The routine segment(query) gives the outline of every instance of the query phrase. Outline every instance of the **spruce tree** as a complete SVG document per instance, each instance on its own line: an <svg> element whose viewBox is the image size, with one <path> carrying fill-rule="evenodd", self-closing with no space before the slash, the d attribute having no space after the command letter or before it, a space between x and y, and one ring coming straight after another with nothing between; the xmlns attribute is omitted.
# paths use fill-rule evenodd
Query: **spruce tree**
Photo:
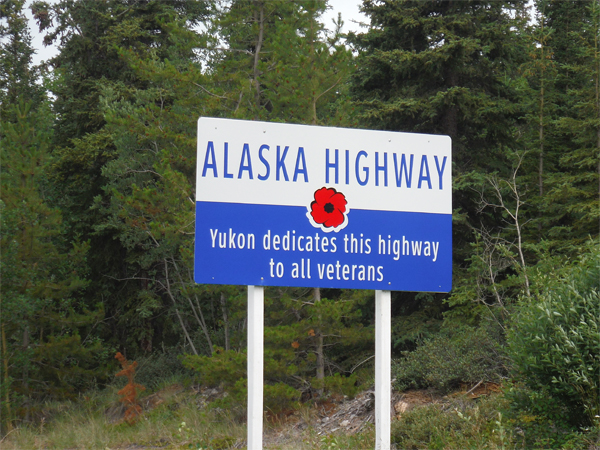
<svg viewBox="0 0 600 450"><path fill-rule="evenodd" d="M76 390L90 385L92 380L104 378L102 341L88 335L103 317L102 308L87 308L81 304L81 293L87 284L85 259L88 247L86 242L70 244L64 240L60 211L49 206L45 198L44 180L49 161L49 145L51 138L51 114L47 104L34 111L30 104L20 100L10 115L16 118L14 123L3 120L0 124L2 139L2 191L0 199L2 230L0 265L2 273L2 336L4 405L10 422L10 396L19 403L21 419L30 419L31 401L72 395ZM82 334L89 338L86 343L80 338Z"/></svg>
<svg viewBox="0 0 600 450"><path fill-rule="evenodd" d="M553 32L551 41L558 68L556 82L557 107L552 119L555 137L554 150L558 156L555 171L549 176L548 191L543 200L548 222L545 237L554 243L558 249L568 250L571 245L578 246L589 238L598 236L598 221L600 217L598 208L600 160L600 4L597 0L589 1L556 1L540 2L540 6L546 9L547 25Z"/></svg>
<svg viewBox="0 0 600 450"><path fill-rule="evenodd" d="M377 2L365 0L362 10L371 20L370 29L365 33L354 35L352 40L359 54L356 72L352 76L352 93L356 102L363 107L362 119L369 127L387 130L447 134L453 139L454 174L459 176L470 170L483 168L495 170L500 159L502 146L512 142L511 127L516 115L516 93L505 81L515 73L516 63L521 60L523 47L514 28L520 29L523 23L523 1L414 1L406 0Z"/></svg>
<svg viewBox="0 0 600 450"><path fill-rule="evenodd" d="M0 3L0 39L2 43L0 47L0 117L7 118L7 114L11 114L10 105L16 105L19 100L27 100L37 104L43 99L43 88L36 83L39 79L39 71L32 63L32 57L35 51L32 46L30 33L26 16L23 11L25 0L15 0Z"/></svg>
<svg viewBox="0 0 600 450"><path fill-rule="evenodd" d="M197 25L205 13L207 4L201 2L117 1L100 2L85 0L66 0L56 3L34 2L32 9L41 30L47 32L46 41L59 43L60 54L52 60L57 78L54 90L57 118L52 149L54 160L50 176L58 195L54 203L61 208L69 236L89 239L91 248L89 259L91 283L86 295L88 303L103 302L111 318L102 329L103 335L115 345L150 349L155 329L167 331L164 324L158 325L151 320L156 299L144 297L148 273L138 273L140 255L132 251L125 235L120 235L118 227L106 224L112 217L106 213L113 201L111 181L104 173L108 166L123 157L119 143L127 137L116 134L107 125L106 114L111 112L104 105L102 96L113 96L123 102L134 101L137 94L160 102L160 92L151 89L151 80L138 77L127 56L130 52L142 60L159 61L181 57L193 58L193 50L186 42L174 42L173 23L184 23L186 28ZM159 131L152 122L144 124L145 132L151 130L152 136L143 143L149 143ZM129 320L142 296L142 308L134 320Z"/></svg>
<svg viewBox="0 0 600 450"><path fill-rule="evenodd" d="M365 0L361 9L371 21L368 31L350 36L358 55L356 69L351 78L351 93L363 126L382 130L444 134L452 137L453 179L453 243L455 291L469 291L467 303L473 301L471 286L461 286L468 280L474 228L494 228L502 216L498 210L479 213L477 192L490 172L507 177L515 160L509 151L516 148L514 129L522 113L517 82L519 67L526 57L524 33L527 16L524 1L428 1L390 0L381 2ZM448 308L444 303L444 296L413 295L412 307L401 312L421 323L421 333L430 333L429 320L439 319Z"/></svg>

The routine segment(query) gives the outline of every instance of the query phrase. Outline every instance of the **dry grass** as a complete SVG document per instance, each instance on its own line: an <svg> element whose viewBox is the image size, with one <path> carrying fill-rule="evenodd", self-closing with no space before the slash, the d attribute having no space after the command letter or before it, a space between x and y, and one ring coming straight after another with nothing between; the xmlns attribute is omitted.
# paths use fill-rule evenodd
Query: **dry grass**
<svg viewBox="0 0 600 450"><path fill-rule="evenodd" d="M61 405L62 411L34 426L20 427L5 438L1 445L2 450L45 449L89 449L150 448L154 447L173 448L199 443L209 443L213 440L226 438L237 440L245 436L245 427L227 419L225 415L212 412L208 413L199 409L195 402L195 397L188 392L181 392L172 396L149 411L145 411L138 423L130 425L120 419L116 421L107 413L115 403L116 393L109 392L77 402L72 402ZM51 411L53 405L46 405L46 410Z"/></svg>
<svg viewBox="0 0 600 450"><path fill-rule="evenodd" d="M114 411L118 404L116 388L84 398L80 401L43 405L47 418L37 424L18 428L4 439L0 445L1 450L47 450L56 449L115 450L119 449L136 450L159 448L168 450L193 449L213 450L231 448L245 448L246 426L235 421L224 411L207 410L194 392L187 390L164 390L160 401L150 410L146 410L136 424L130 425L121 420L115 420ZM341 433L325 434L318 427L318 412L314 407L304 406L287 417L271 417L264 424L264 448L273 450L354 449L372 448L375 440L371 426L363 432L352 436Z"/></svg>

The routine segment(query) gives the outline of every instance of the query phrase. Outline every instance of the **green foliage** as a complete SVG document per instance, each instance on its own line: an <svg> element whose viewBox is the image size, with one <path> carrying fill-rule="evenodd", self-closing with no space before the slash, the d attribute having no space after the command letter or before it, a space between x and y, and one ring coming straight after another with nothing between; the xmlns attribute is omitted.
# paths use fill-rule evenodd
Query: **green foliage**
<svg viewBox="0 0 600 450"><path fill-rule="evenodd" d="M264 385L264 404L266 409L275 415L281 414L283 412L288 412L291 410L296 410L298 407L298 403L300 399L300 392L287 384L279 382L281 383L270 384Z"/></svg>
<svg viewBox="0 0 600 450"><path fill-rule="evenodd" d="M536 0L536 20L528 34L529 44L529 57L522 67L522 76L518 82L526 112L526 122L521 125L523 148L528 151L524 180L533 187L527 207L532 211L532 232L545 239L550 247L558 249L563 253L576 254L578 246L598 232L598 217L597 198L599 149L600 105L597 100L600 87L599 48L600 7L596 1L561 1Z"/></svg>
<svg viewBox="0 0 600 450"><path fill-rule="evenodd" d="M48 41L61 40L61 52L55 59L57 82L54 90L56 119L52 169L49 177L56 192L53 203L62 209L69 240L79 236L89 240L90 285L85 294L87 303L103 302L109 318L104 326L98 329L104 339L132 354L140 350L149 351L161 341L173 346L181 332L188 335L187 344L197 353L195 345L212 352L211 342L203 345L193 341L188 330L187 318L203 320L202 312L194 311L195 293L181 293L189 285L193 218L192 183L195 157L194 124L204 105L190 89L193 83L202 84L200 70L192 48L200 46L198 33L191 31L207 11L205 2L139 2L129 5L119 1L95 2L65 0L56 3L34 2L32 10ZM204 328L204 342L209 333L207 324Z"/></svg>
<svg viewBox="0 0 600 450"><path fill-rule="evenodd" d="M329 291L328 294L338 294L337 298L315 298L315 290L291 289L274 289L273 296L269 295L266 303L270 312L265 329L265 379L285 382L300 390L308 392L315 389L322 393L325 388L325 370L332 372L345 371L340 380L344 379L349 389L353 382L347 380L346 375L368 358L372 350L373 340L372 328L363 324L363 310L365 303L372 299L372 293L355 293L344 291Z"/></svg>
<svg viewBox="0 0 600 450"><path fill-rule="evenodd" d="M199 381L202 385L209 386L223 386L225 389L233 387L238 380L245 377L247 360L245 352L225 351L221 348L217 348L214 355L208 356L185 355L182 360L184 366L194 370L198 373Z"/></svg>
<svg viewBox="0 0 600 450"><path fill-rule="evenodd" d="M352 398L365 386L359 386L357 374L353 374L349 376L344 376L336 372L333 376L326 376L322 379L313 378L310 380L311 388L331 394Z"/></svg>
<svg viewBox="0 0 600 450"><path fill-rule="evenodd" d="M247 381L246 377L247 369L247 360L245 352L228 351L218 348L212 357L205 356L185 355L182 361L185 366L197 372L200 384L204 386L222 387L226 393L224 397L213 402L212 407L228 410L238 417L242 417L246 414L247 390ZM278 414L287 409L294 409L300 397L300 392L287 384L280 382L264 384L264 406L274 414ZM268 373L268 362L270 358L265 357L266 365L265 372Z"/></svg>
<svg viewBox="0 0 600 450"><path fill-rule="evenodd" d="M203 384L222 385L229 394L220 405L237 407L241 418L245 399L246 298L243 286L197 286L192 278L196 119L207 116L449 134L453 138L454 206L454 287L453 295L393 292L393 343L396 353L414 349L394 366L400 387L432 386L445 391L460 383L505 376L502 333L492 336L482 329L488 322L504 328L517 310L511 337L517 377L524 377L525 388L514 387L523 419L535 417L526 445L572 445L543 433L544 427L570 431L561 418L598 415L597 362L597 320L597 288L565 288L571 275L555 272L551 264L565 266L586 239L598 237L598 160L600 153L599 2L535 0L536 23L529 26L525 0L488 1L364 1L363 9L371 21L365 32L351 36L352 51L344 45L340 20L329 30L320 22L328 1L104 1L70 0L32 2L32 11L48 42L61 42L50 83L38 84L44 68L31 67L31 41L21 0L9 0L0 4L0 96L2 160L2 387L2 418L27 414L35 397L67 395L104 379L103 363L117 348L140 361L140 375L148 386L195 371ZM373 344L373 295L366 291L269 288L265 299L265 396L273 412L293 407L300 392L352 395L371 375ZM185 367L173 359L185 351L199 356ZM55 96L52 104L43 99L49 87ZM532 301L518 297L530 289ZM542 275L531 273L537 263Z"/></svg>
<svg viewBox="0 0 600 450"><path fill-rule="evenodd" d="M28 101L37 105L45 96L44 87L36 83L41 75L39 67L32 66L32 58L34 51L27 18L24 13L25 0L12 0L0 3L0 118L5 120L12 115L12 107L20 101Z"/></svg>
<svg viewBox="0 0 600 450"><path fill-rule="evenodd" d="M396 312L392 318L392 344L395 354L399 354L403 351L414 350L419 343L436 335L442 326L443 322L443 313L445 306L440 300L440 296L435 294L423 293L417 293L399 292L394 294L393 301Z"/></svg>
<svg viewBox="0 0 600 450"><path fill-rule="evenodd" d="M166 348L161 351L157 351L145 356L142 356L137 359L138 365L136 372L136 380L141 384L153 390L161 387L167 381L174 383L175 382L183 383L190 379L194 376L194 372L184 366L181 361L182 349L176 347L174 348Z"/></svg>
<svg viewBox="0 0 600 450"><path fill-rule="evenodd" d="M362 386L358 386L357 376L354 374L346 377L339 374L340 373L336 373L332 376L324 377L324 386L327 392L345 396L352 398L359 392Z"/></svg>
<svg viewBox="0 0 600 450"><path fill-rule="evenodd" d="M534 391L520 383L510 386L503 392L508 403L505 408L507 419L507 424L512 428L518 430L519 440L523 448L549 448L576 449L592 447L593 443L599 436L597 427L574 427L568 411L563 404L550 394L549 389L543 388Z"/></svg>
<svg viewBox="0 0 600 450"><path fill-rule="evenodd" d="M469 274L463 272L471 255L472 229L482 223L487 227L503 223L500 214L479 214L477 188L470 175L497 172L505 176L508 167L505 155L515 144L514 128L518 121L521 107L514 79L519 77L517 67L524 59L523 38L526 27L525 1L466 1L452 2L403 0L386 2L364 1L363 10L372 23L365 32L349 35L358 53L356 68L350 79L350 93L362 125L373 129L450 135L452 139L453 165L453 237L454 285L459 287L470 280ZM423 326L410 325L416 332L425 336L435 331L436 321L444 310L444 297L436 296L438 314L426 318L414 316ZM469 310L471 298L461 312L472 326L477 324L477 311ZM414 347L409 336L400 336L394 346Z"/></svg>
<svg viewBox="0 0 600 450"><path fill-rule="evenodd" d="M480 381L493 381L498 382L506 373L503 351L499 343L483 328L475 329L465 328L451 332L446 331L426 340L414 352L405 352L405 358L394 361L392 369L392 377L396 378L395 387L400 390L431 387L446 392L457 387L461 383L476 383Z"/></svg>
<svg viewBox="0 0 600 450"><path fill-rule="evenodd" d="M555 113L550 116L550 126L554 141L554 150L557 154L556 169L548 174L547 187L544 203L547 217L552 219L548 237L559 248L582 244L591 236L597 235L600 215L598 204L598 187L600 172L600 104L598 100L600 93L600 40L598 33L600 26L600 6L597 1L544 2L540 6L544 7L547 15L547 26L553 33L550 43L559 66L556 81L560 96Z"/></svg>
<svg viewBox="0 0 600 450"><path fill-rule="evenodd" d="M518 309L508 337L510 355L514 363L515 376L533 391L547 394L561 405L570 421L575 425L596 424L600 413L600 321L598 313L600 306L600 254L597 243L591 241L583 251L581 258L576 262L551 271L547 267L537 275L536 285L540 287L536 299L529 302L523 302Z"/></svg>
<svg viewBox="0 0 600 450"><path fill-rule="evenodd" d="M391 435L392 441L398 448L407 449L480 449L484 448L497 449L512 448L515 442L514 435L508 430L502 415L498 413L498 409L502 407L503 401L501 397L492 396L476 402L461 398L455 399L447 403L419 406L402 414L401 419L393 422Z"/></svg>
<svg viewBox="0 0 600 450"><path fill-rule="evenodd" d="M51 136L49 107L44 103L36 110L31 109L31 103L20 101L11 111L14 122L2 120L0 127L3 149L1 156L2 172L0 206L2 225L0 265L2 273L2 338L4 406L10 408L10 395L26 403L19 414L25 419L29 418L28 399L59 398L70 395L106 377L106 353L102 347L102 341L91 332L105 314L102 307L89 308L80 298L81 290L87 285L86 270L87 243L64 241L61 212L48 205L45 175L49 161L49 144Z"/></svg>
<svg viewBox="0 0 600 450"><path fill-rule="evenodd" d="M221 387L226 395L212 402L211 408L228 411L237 419L242 420L246 414L247 396L247 381L246 376L247 356L245 352L225 351L219 347L212 356L185 355L182 359L183 365L197 372L200 385L211 387Z"/></svg>
<svg viewBox="0 0 600 450"><path fill-rule="evenodd" d="M352 77L352 92L355 98L364 108L363 121L376 129L449 134L453 139L453 162L460 175L481 165L490 166L498 155L500 144L510 142L510 122L515 112L512 100L516 100L515 93L505 81L521 57L519 35L509 31L512 27L523 28L523 1L456 2L417 1L404 0L393 2L366 1L363 10L371 20L371 28L363 33L351 37L359 52L357 68Z"/></svg>
<svg viewBox="0 0 600 450"><path fill-rule="evenodd" d="M319 20L327 7L327 2L323 0L308 0L300 2L291 2L284 0L272 0L265 2L253 2L242 0L223 4L217 3L209 31L211 47L217 49L209 52L208 67L213 76L211 90L220 100L220 105L215 114L233 118L318 124L349 124L351 120L345 95L347 78L352 67L352 54L341 42L340 24L332 31L326 32Z"/></svg>

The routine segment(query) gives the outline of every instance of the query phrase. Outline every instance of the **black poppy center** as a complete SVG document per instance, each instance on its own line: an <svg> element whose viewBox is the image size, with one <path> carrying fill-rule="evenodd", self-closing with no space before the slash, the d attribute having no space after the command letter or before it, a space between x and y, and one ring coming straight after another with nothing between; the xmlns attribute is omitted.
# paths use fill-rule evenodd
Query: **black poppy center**
<svg viewBox="0 0 600 450"><path fill-rule="evenodd" d="M326 203L324 207L324 211L327 213L332 213L334 210L334 205L331 203Z"/></svg>

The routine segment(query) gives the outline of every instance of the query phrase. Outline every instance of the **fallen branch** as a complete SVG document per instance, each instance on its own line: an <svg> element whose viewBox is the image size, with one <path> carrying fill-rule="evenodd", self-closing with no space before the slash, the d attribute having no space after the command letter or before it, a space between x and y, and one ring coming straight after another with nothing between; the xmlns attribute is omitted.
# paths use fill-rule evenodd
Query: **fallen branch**
<svg viewBox="0 0 600 450"><path fill-rule="evenodd" d="M484 380L483 379L481 380L472 388L466 393L467 395L473 392Z"/></svg>

